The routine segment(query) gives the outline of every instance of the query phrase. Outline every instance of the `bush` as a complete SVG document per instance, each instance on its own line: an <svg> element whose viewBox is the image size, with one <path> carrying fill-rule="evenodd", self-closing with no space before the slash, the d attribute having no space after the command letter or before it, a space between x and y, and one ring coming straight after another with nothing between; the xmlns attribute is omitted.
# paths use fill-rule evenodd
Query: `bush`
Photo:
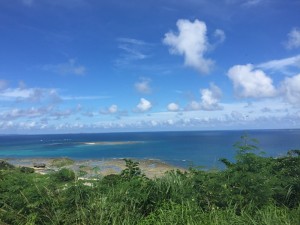
<svg viewBox="0 0 300 225"><path fill-rule="evenodd" d="M5 170L16 169L14 168L16 167L11 164L3 160L0 160L0 170Z"/></svg>
<svg viewBox="0 0 300 225"><path fill-rule="evenodd" d="M32 168L28 167L21 167L20 170L20 172L25 173L33 173L36 171Z"/></svg>
<svg viewBox="0 0 300 225"><path fill-rule="evenodd" d="M126 180L129 180L133 178L144 177L146 176L141 172L141 171L139 167L139 163L137 162L133 162L132 160L128 159L124 159L124 160L126 164L126 169L122 170L121 175L122 178Z"/></svg>
<svg viewBox="0 0 300 225"><path fill-rule="evenodd" d="M74 171L73 171L69 169L64 168L62 169L57 172L53 174L54 179L59 182L63 182L74 181L75 177L75 175Z"/></svg>
<svg viewBox="0 0 300 225"><path fill-rule="evenodd" d="M102 183L109 186L113 186L116 185L121 182L122 179L120 175L115 174L112 174L108 175L104 177L103 176Z"/></svg>

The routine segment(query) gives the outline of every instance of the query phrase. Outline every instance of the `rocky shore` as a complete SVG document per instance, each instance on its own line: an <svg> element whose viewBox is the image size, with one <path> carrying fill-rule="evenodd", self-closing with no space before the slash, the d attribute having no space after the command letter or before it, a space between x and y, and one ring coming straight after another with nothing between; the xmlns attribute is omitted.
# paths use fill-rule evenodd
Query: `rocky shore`
<svg viewBox="0 0 300 225"><path fill-rule="evenodd" d="M12 158L8 159L2 159L13 165L17 167L29 167L34 169L38 173L45 174L57 171L62 168L67 168L73 170L79 177L84 178L94 178L104 176L111 174L117 174L121 172L125 167L125 161L122 159L102 159L98 160L94 159L88 160L74 160L67 158L25 158L21 159ZM159 160L151 159L139 160L135 159L133 160L139 162L139 166L143 173L149 178L160 177L168 171L180 169L178 170L184 171L184 168L176 167Z"/></svg>

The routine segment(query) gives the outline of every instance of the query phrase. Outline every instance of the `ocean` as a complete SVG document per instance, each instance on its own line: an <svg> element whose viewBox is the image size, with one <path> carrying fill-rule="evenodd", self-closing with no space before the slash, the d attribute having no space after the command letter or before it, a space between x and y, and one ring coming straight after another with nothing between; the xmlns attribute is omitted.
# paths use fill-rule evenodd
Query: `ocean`
<svg viewBox="0 0 300 225"><path fill-rule="evenodd" d="M222 167L219 158L226 158L233 161L236 150L233 146L239 140L241 136L246 134L251 138L255 138L260 142L256 145L264 152L266 156L271 156L278 157L286 154L287 151L293 149L300 149L300 129L293 129L291 130L268 130L228 131L192 131L170 132L152 132L118 133L78 134L28 135L4 135L0 136L0 158L44 158L67 157L78 160L97 159L129 158L138 159L158 159L176 166L186 167L193 166L199 166L207 168Z"/></svg>

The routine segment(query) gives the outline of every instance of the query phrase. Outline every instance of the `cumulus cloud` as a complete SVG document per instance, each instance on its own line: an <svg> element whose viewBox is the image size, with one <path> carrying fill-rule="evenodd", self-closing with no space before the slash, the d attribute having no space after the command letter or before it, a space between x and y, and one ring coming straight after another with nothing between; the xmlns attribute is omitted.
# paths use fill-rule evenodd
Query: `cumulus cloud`
<svg viewBox="0 0 300 225"><path fill-rule="evenodd" d="M245 65L236 65L230 68L227 74L230 79L232 80L235 92L237 96L246 98L248 97L259 98L268 97L272 97L276 95L276 90L273 84L273 80L264 73L264 71L257 69L255 70L252 64Z"/></svg>
<svg viewBox="0 0 300 225"><path fill-rule="evenodd" d="M187 107L187 110L197 110L212 111L219 110L223 109L223 107L219 105L220 100L222 96L222 92L220 88L214 84L212 83L211 83L209 88L203 89L200 90L201 97L201 101L194 101L196 100L191 101Z"/></svg>
<svg viewBox="0 0 300 225"><path fill-rule="evenodd" d="M214 63L211 59L205 58L205 54L209 48L209 43L207 39L207 28L205 23L196 19L194 22L188 21L190 20L181 19L177 21L178 34L171 31L165 34L163 41L164 44L170 46L170 50L169 50L171 54L183 55L185 59L185 65L190 66L194 68L200 72L205 74L209 73ZM219 29L217 36L222 35Z"/></svg>
<svg viewBox="0 0 300 225"><path fill-rule="evenodd" d="M87 70L85 66L78 64L76 60L74 59L69 59L68 62L54 65L52 64L44 65L42 68L42 69L50 71L63 75L78 75L80 76L85 75Z"/></svg>
<svg viewBox="0 0 300 225"><path fill-rule="evenodd" d="M140 93L144 94L148 94L152 92L152 90L150 86L151 79L147 78L141 78L140 81L136 82L134 85L135 89Z"/></svg>
<svg viewBox="0 0 300 225"><path fill-rule="evenodd" d="M114 104L109 107L105 109L100 110L100 113L103 114L116 114L118 111L118 106Z"/></svg>
<svg viewBox="0 0 300 225"><path fill-rule="evenodd" d="M109 113L111 113L112 114L117 112L118 110L118 106L114 104L112 105L108 108Z"/></svg>
<svg viewBox="0 0 300 225"><path fill-rule="evenodd" d="M141 98L139 103L136 108L138 108L136 109L140 112L144 112L149 111L152 107L152 103L144 98Z"/></svg>
<svg viewBox="0 0 300 225"><path fill-rule="evenodd" d="M300 46L300 29L298 28L293 28L288 34L288 39L286 43L285 44L287 49L292 49L299 48Z"/></svg>
<svg viewBox="0 0 300 225"><path fill-rule="evenodd" d="M167 108L170 112L171 111L175 112L179 110L179 105L175 103L171 103L169 104L168 104Z"/></svg>
<svg viewBox="0 0 300 225"><path fill-rule="evenodd" d="M297 75L292 77L286 77L282 84L283 92L284 90L286 100L290 103L298 105L300 105L300 74Z"/></svg>
<svg viewBox="0 0 300 225"><path fill-rule="evenodd" d="M222 96L222 92L221 89L212 83L211 83L209 89L203 89L199 92L201 92L201 109L206 110L219 110L223 108L219 105L219 102Z"/></svg>

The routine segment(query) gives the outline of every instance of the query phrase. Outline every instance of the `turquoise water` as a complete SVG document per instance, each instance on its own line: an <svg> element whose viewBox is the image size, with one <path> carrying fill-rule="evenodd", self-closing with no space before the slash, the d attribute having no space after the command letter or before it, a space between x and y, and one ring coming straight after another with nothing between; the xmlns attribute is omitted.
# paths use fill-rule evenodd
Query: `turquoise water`
<svg viewBox="0 0 300 225"><path fill-rule="evenodd" d="M246 134L250 137L258 140L260 149L266 152L266 156L277 156L284 155L289 149L300 149L300 130L252 130L250 131L201 131L179 132L152 132L130 133L69 134L43 135L10 135L0 136L0 158L61 157L69 157L75 159L98 159L119 158L158 159L168 162L175 165L186 167L190 165L209 167L220 166L218 159L224 157L231 160L234 159L235 150L233 144L240 140L240 136Z"/></svg>

